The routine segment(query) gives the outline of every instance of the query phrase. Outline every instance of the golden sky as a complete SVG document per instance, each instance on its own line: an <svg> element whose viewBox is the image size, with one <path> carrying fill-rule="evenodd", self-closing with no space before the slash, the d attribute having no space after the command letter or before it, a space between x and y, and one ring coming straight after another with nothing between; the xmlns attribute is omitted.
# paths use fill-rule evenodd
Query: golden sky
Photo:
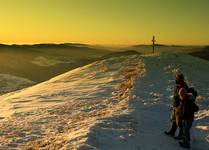
<svg viewBox="0 0 209 150"><path fill-rule="evenodd" d="M169 44L202 45L209 44L209 0L128 0L0 0L0 43L26 43L62 43L71 42L93 44L113 44L117 45L138 44L147 44L151 41L152 35L156 36L158 43Z"/></svg>

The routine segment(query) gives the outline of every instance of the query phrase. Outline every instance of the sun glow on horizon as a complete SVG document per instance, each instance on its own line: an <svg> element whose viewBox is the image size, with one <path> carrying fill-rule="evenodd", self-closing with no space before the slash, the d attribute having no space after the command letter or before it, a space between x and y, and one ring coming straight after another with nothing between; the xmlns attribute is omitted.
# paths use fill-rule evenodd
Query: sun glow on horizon
<svg viewBox="0 0 209 150"><path fill-rule="evenodd" d="M142 0L99 0L46 0L0 0L0 16L2 20L0 24L0 43L13 44L25 44L48 43L81 43L107 45L125 45L146 44L150 44L152 36L155 35L157 39L157 43L183 45L209 45L209 18L208 20L209 12L209 1L204 0L200 2L193 0L189 1L189 2L178 0L174 2L160 0L157 2L154 0L150 1Z"/></svg>

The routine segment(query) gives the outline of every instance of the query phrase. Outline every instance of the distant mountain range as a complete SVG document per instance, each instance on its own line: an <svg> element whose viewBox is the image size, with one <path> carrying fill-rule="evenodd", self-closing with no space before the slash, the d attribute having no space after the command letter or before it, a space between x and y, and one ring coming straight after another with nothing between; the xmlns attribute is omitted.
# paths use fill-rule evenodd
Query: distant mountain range
<svg viewBox="0 0 209 150"><path fill-rule="evenodd" d="M176 45L170 45L160 44L156 44L155 47L155 52L172 52L189 53L198 52L206 49L208 47L206 46L192 46ZM128 50L133 50L138 52L147 54L148 53L152 53L152 45L140 44L136 45L134 45L124 48L122 48L123 51Z"/></svg>
<svg viewBox="0 0 209 150"><path fill-rule="evenodd" d="M207 46L202 49L202 50L189 53L190 55L204 59L209 61L209 46Z"/></svg>
<svg viewBox="0 0 209 150"><path fill-rule="evenodd" d="M95 46L85 44L75 43L71 43L55 44L49 43L47 44L20 45L14 44L12 45L0 44L0 93L4 93L4 91L9 91L7 86L11 85L10 81L11 82L20 84L20 88L29 86L33 83L34 84L42 82L47 80L53 77L68 71L82 66L98 60L101 60L113 57L118 57L120 56L152 53L152 45L134 45L129 47L121 48L108 49L104 47ZM204 47L202 46L185 46L171 45L157 44L155 48L155 52L174 52L187 53L193 56L198 57L209 60L209 46ZM14 87L13 89L18 89L18 87ZM5 80L7 83L3 84ZM1 89L2 86L5 89Z"/></svg>
<svg viewBox="0 0 209 150"><path fill-rule="evenodd" d="M56 47L63 48L76 47L74 48L81 47L86 47L90 46L86 44L74 43L64 43L60 44L48 43L43 43L39 44L10 44L12 45L4 44L0 44L0 48L3 47L11 47L16 48L27 47L42 48L52 48Z"/></svg>
<svg viewBox="0 0 209 150"><path fill-rule="evenodd" d="M4 91L10 91L5 89L7 89L7 85L11 85L10 82L24 84L24 87L30 86L32 83L36 84L47 80L53 77L68 71L95 61L101 58L101 57L110 53L111 52L105 49L100 49L95 47L91 47L85 44L66 43L64 44L45 44L23 45L17 45L13 44L13 45L0 44L0 93L4 93ZM11 80L7 77L12 77L13 79ZM19 81L13 81L17 79ZM24 83L23 81L29 81ZM2 82L6 81L7 83ZM4 89L1 89L2 86Z"/></svg>

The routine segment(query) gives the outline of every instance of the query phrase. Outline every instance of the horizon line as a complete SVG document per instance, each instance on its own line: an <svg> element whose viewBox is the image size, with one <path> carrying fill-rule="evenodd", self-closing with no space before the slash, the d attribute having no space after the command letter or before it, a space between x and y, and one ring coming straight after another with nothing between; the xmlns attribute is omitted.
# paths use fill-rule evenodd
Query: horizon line
<svg viewBox="0 0 209 150"><path fill-rule="evenodd" d="M97 46L112 47L122 47L139 46L150 46L153 44L144 43L128 44L108 44L94 43L96 44L91 43L87 43L73 42L36 42L32 43L28 42L30 43L0 43L0 45L14 46L15 45L21 46L28 45L29 47L29 45L33 46L31 45L48 44L60 45L64 44L81 45ZM154 44L157 46L209 46L209 42L208 44L169 44L159 43Z"/></svg>

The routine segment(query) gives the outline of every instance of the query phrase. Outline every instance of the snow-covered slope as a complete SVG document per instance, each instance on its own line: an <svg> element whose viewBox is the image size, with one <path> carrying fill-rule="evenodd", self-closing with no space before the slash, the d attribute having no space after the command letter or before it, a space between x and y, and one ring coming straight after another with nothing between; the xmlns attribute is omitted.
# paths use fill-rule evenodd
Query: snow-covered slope
<svg viewBox="0 0 209 150"><path fill-rule="evenodd" d="M209 72L209 62L204 60L187 55L179 54L154 54L142 56L145 66L145 74L142 78L138 78L133 92L132 99L129 103L128 107L129 113L120 115L116 117L112 117L101 123L94 126L90 135L88 141L95 149L104 150L178 150L183 150L175 139L165 136L164 131L170 127L170 107L172 103L172 98L174 83L174 76L177 71L180 71L184 73L190 86L194 86L198 91L199 95L197 102L200 107L200 111L196 114L195 119L191 133L191 139L192 150L209 150L209 91L209 82L208 78Z"/></svg>
<svg viewBox="0 0 209 150"><path fill-rule="evenodd" d="M50 80L29 88L19 91L7 94L0 97L0 114L1 118L0 123L0 148L18 148L22 149L30 147L35 149L42 148L48 148L59 149L62 147L68 149L80 148L88 140L88 136L91 127L100 122L103 122L103 118L105 118L119 115L127 112L127 105L131 89L137 75L142 75L144 71L144 66L142 60L138 55L132 56L113 58L93 63L58 76Z"/></svg>
<svg viewBox="0 0 209 150"><path fill-rule="evenodd" d="M147 55L141 56L137 55L117 57L96 62L74 70L32 87L19 91L7 94L0 97L0 114L1 118L0 123L0 148L5 149L60 149L101 150L181 150L177 141L164 135L163 132L169 128L169 110L172 103L172 98L174 82L174 75L179 69L184 73L188 81L189 85L193 85L198 91L199 95L197 102L200 106L200 110L196 115L196 119L193 126L192 133L192 150L209 150L209 83L208 77L209 73L209 62L191 56L180 54L164 54Z"/></svg>

